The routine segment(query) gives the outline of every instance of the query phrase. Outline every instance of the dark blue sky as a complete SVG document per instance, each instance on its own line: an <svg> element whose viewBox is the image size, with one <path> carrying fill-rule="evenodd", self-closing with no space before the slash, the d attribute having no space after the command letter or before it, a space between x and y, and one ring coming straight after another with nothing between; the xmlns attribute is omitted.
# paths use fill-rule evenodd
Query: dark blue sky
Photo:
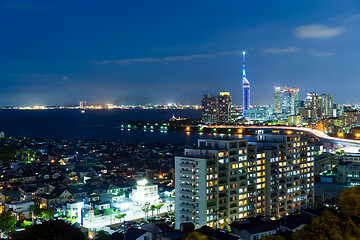
<svg viewBox="0 0 360 240"><path fill-rule="evenodd" d="M83 99L91 103L109 103L126 104L151 103L155 104L179 101L183 103L199 104L204 93L215 95L220 91L230 91L235 104L241 104L241 51L247 51L247 71L251 86L251 104L271 104L273 100L273 85L299 87L302 98L309 91L334 94L335 103L360 103L360 0L304 0L300 1L278 0L271 1L267 0L238 1L184 0L143 1L133 0L95 1L53 0L35 1L0 0L0 106L13 105L51 105L74 104Z"/></svg>

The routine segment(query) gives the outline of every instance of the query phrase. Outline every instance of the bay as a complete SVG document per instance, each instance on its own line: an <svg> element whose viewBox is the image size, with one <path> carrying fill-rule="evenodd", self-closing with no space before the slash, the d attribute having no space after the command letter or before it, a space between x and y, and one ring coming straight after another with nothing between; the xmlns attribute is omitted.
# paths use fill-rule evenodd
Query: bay
<svg viewBox="0 0 360 240"><path fill-rule="evenodd" d="M149 143L164 142L194 144L199 138L218 137L211 134L203 134L195 132L190 133L169 131L165 132L145 130L122 129L121 126L132 120L163 121L167 121L174 115L177 117L183 117L193 119L201 119L201 110L191 110L187 109L183 110L176 109L164 110L119 109L87 110L83 113L78 109L33 110L9 110L0 110L0 131L4 132L6 137L26 138L59 139L83 139L114 140L124 142L138 142Z"/></svg>

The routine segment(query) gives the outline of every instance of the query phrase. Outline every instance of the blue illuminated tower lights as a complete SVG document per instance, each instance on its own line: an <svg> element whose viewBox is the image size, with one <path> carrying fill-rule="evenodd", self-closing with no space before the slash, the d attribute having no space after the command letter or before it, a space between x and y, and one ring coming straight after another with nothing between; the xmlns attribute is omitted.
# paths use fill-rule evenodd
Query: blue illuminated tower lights
<svg viewBox="0 0 360 240"><path fill-rule="evenodd" d="M243 84L243 115L246 116L246 110L248 110L250 106L250 84L248 80L247 81L245 66L245 52L243 52L243 74L242 78Z"/></svg>

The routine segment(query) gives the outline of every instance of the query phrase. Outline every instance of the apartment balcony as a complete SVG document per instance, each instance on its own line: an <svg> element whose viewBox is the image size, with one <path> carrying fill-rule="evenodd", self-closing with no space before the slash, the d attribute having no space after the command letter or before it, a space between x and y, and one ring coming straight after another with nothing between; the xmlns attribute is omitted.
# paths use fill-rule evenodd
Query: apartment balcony
<svg viewBox="0 0 360 240"><path fill-rule="evenodd" d="M192 182L195 180L193 179L189 177L190 178L184 177L180 177L181 182L182 181Z"/></svg>
<svg viewBox="0 0 360 240"><path fill-rule="evenodd" d="M193 213L192 211L188 210L180 210L180 214L189 216L193 216L195 212Z"/></svg>
<svg viewBox="0 0 360 240"><path fill-rule="evenodd" d="M184 222L192 222L193 220L192 221L191 217L180 217L180 220Z"/></svg>
<svg viewBox="0 0 360 240"><path fill-rule="evenodd" d="M195 192L188 190L180 190L180 194L182 194L191 195L191 196L195 195Z"/></svg>
<svg viewBox="0 0 360 240"><path fill-rule="evenodd" d="M188 198L180 197L180 201L182 201L191 202L191 203L195 202L195 200L191 198Z"/></svg>
<svg viewBox="0 0 360 240"><path fill-rule="evenodd" d="M192 171L190 171L180 170L179 173L185 175L194 175L195 174L195 170L194 172Z"/></svg>
<svg viewBox="0 0 360 240"><path fill-rule="evenodd" d="M184 204L180 204L181 209L182 208L186 208L192 210L196 209L195 208L195 206L191 205Z"/></svg>
<svg viewBox="0 0 360 240"><path fill-rule="evenodd" d="M192 163L185 164L187 163L182 163L181 162L180 167L189 168L195 168L196 166L196 164L190 164Z"/></svg>

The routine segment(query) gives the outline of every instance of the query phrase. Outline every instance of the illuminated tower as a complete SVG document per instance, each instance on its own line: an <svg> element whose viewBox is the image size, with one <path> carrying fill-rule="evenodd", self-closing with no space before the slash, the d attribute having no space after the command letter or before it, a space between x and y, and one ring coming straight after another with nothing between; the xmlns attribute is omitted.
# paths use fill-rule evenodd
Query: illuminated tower
<svg viewBox="0 0 360 240"><path fill-rule="evenodd" d="M247 109L248 111L250 104L250 84L246 77L245 64L245 52L243 52L243 74L242 78L243 82L243 115L245 115Z"/></svg>

